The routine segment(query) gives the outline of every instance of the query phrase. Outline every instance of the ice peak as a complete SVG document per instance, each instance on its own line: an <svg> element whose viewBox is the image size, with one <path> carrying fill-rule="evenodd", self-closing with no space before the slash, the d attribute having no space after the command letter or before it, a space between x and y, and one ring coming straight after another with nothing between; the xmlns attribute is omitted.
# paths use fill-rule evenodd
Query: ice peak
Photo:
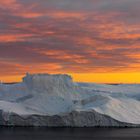
<svg viewBox="0 0 140 140"><path fill-rule="evenodd" d="M68 89L73 87L73 84L71 76L64 74L53 74L55 75L47 74L26 74L26 75L23 79L23 81L27 86L30 90L31 89L36 90L42 92L40 91L45 91L45 90L53 92L51 91L54 91L56 89L57 91L60 90Z"/></svg>

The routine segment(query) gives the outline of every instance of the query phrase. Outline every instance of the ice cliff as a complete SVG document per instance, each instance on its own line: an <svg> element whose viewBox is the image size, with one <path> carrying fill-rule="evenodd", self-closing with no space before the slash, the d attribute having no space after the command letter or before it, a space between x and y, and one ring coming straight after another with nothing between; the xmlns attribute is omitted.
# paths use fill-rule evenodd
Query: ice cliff
<svg viewBox="0 0 140 140"><path fill-rule="evenodd" d="M101 126L112 127L110 126L119 127L123 127L127 126L132 127L140 126L140 85L107 85L103 84L83 83L79 83L73 82L71 77L67 75L57 74L59 75L39 74L28 74L23 78L23 82L16 84L0 84L0 125L25 126L63 126L82 127Z"/></svg>

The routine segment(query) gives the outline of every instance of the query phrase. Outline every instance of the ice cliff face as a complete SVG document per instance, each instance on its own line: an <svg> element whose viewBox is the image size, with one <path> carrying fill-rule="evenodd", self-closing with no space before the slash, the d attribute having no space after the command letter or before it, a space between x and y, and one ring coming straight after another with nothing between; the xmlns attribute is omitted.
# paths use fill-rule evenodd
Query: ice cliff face
<svg viewBox="0 0 140 140"><path fill-rule="evenodd" d="M71 77L72 76L59 74L55 75L43 74L31 75L27 74L26 77L23 78L23 82L31 93L31 90L34 93L44 94L44 96L58 96L64 98L72 98L76 96L78 96L79 90L79 86L77 86L77 84L73 82Z"/></svg>
<svg viewBox="0 0 140 140"><path fill-rule="evenodd" d="M0 84L0 125L10 125L33 126L76 126L80 127L87 126L114 126L118 127L131 126L139 126L140 122L140 100L140 85L104 85L88 83L74 83L71 77L67 75L60 75L38 74L33 75L27 74L23 79L22 83L12 85Z"/></svg>
<svg viewBox="0 0 140 140"><path fill-rule="evenodd" d="M73 85L74 85L72 81L72 78L70 76L66 75L54 75L52 76L48 74L44 74L32 75L27 74L26 77L23 78L23 82L25 83L29 90L33 90L41 93L45 93L44 92L48 94L55 95L64 96L68 94L69 90L73 89Z"/></svg>

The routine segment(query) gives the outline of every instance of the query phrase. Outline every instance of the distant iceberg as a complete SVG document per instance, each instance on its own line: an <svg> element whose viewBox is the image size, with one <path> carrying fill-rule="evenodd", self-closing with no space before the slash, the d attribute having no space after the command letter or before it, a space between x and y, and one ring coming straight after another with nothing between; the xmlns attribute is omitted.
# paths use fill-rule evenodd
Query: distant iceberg
<svg viewBox="0 0 140 140"><path fill-rule="evenodd" d="M79 83L73 82L71 77L68 75L56 74L58 75L40 74L28 74L23 78L23 82L16 84L0 84L0 125L9 126L48 126L61 127L65 126L72 127L127 127L140 127L140 85L129 85L125 84L121 85L108 85L104 84L84 83Z"/></svg>

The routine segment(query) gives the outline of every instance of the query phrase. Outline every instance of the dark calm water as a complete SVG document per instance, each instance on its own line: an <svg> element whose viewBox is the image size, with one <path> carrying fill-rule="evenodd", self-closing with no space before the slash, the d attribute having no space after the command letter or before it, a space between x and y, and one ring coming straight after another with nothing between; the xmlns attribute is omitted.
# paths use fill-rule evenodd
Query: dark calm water
<svg viewBox="0 0 140 140"><path fill-rule="evenodd" d="M140 140L140 129L138 128L132 128L134 129L129 128L125 129L127 128L119 129L121 128L0 128L0 140Z"/></svg>

